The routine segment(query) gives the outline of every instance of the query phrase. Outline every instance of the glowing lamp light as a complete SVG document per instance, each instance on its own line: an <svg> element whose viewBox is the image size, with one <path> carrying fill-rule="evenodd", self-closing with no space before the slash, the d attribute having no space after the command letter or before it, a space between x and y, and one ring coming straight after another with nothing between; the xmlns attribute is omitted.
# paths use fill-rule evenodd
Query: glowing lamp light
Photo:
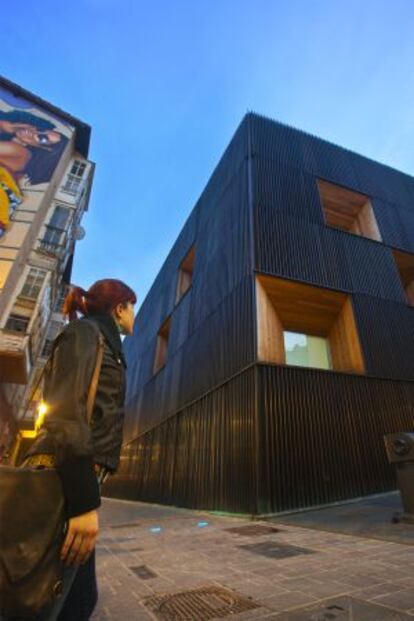
<svg viewBox="0 0 414 621"><path fill-rule="evenodd" d="M41 401L38 407L37 411L37 415L35 423L35 428L36 432L40 429L43 424L44 420L46 414L48 409L46 403L43 401Z"/></svg>

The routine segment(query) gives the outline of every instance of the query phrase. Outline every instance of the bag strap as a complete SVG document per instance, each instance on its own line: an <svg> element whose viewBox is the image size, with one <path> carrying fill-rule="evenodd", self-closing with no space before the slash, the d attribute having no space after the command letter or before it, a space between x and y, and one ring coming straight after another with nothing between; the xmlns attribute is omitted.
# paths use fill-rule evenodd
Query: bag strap
<svg viewBox="0 0 414 621"><path fill-rule="evenodd" d="M104 338L101 332L99 332L99 336L98 349L96 361L94 370L88 394L87 403L87 420L89 426L91 421L97 390L100 372L102 364L104 349Z"/></svg>
<svg viewBox="0 0 414 621"><path fill-rule="evenodd" d="M99 329L98 342L98 348L95 366L91 382L88 393L87 402L87 421L89 426L91 421L96 394L98 386L99 376L102 364L104 348L104 337ZM44 366L40 375L34 387L32 388L31 393L26 403L25 412L27 411L42 380L52 365L53 354L56 346L61 335L59 335L55 340L52 351L47 361Z"/></svg>

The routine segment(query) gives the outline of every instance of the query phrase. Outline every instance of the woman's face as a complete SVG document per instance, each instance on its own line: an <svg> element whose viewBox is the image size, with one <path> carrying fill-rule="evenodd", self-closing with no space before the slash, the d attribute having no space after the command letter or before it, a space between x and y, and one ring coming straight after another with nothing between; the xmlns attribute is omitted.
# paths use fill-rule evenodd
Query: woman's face
<svg viewBox="0 0 414 621"><path fill-rule="evenodd" d="M61 141L61 134L56 131L50 130L45 131L41 131L34 127L26 127L18 129L15 133L16 138L23 144L29 146L51 146Z"/></svg>
<svg viewBox="0 0 414 621"><path fill-rule="evenodd" d="M121 333L127 335L132 335L133 333L135 313L133 304L129 302L126 305L118 304L114 311L114 317L117 323L121 330Z"/></svg>

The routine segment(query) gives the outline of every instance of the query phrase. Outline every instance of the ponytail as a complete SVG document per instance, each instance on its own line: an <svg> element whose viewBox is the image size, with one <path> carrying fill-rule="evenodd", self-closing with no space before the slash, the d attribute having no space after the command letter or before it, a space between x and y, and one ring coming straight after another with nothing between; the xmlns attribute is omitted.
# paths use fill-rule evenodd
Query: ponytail
<svg viewBox="0 0 414 621"><path fill-rule="evenodd" d="M136 303L136 296L133 290L127 285L120 280L112 279L105 279L95 282L87 292L80 287L74 286L64 300L63 312L70 320L77 319L77 314L79 311L82 315L105 314L110 314L117 304Z"/></svg>
<svg viewBox="0 0 414 621"><path fill-rule="evenodd" d="M68 319L71 320L77 319L77 312L81 312L84 316L87 312L85 300L88 294L85 290L80 287L74 286L70 291L66 297L64 303L63 310L63 314L68 316Z"/></svg>

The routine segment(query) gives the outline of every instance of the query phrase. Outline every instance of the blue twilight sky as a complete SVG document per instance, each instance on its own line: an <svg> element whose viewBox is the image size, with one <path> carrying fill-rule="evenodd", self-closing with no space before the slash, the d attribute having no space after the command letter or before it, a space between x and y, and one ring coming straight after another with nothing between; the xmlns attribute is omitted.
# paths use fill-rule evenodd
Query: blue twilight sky
<svg viewBox="0 0 414 621"><path fill-rule="evenodd" d="M140 0L25 0L19 3L2 2L0 73L92 125L91 157L97 165L89 212L84 219L87 237L77 245L72 281L85 287L103 276L125 279L137 291L140 305L226 145L246 111L253 110L302 129L412 174L414 167L414 0L185 0L144 2Z"/></svg>

